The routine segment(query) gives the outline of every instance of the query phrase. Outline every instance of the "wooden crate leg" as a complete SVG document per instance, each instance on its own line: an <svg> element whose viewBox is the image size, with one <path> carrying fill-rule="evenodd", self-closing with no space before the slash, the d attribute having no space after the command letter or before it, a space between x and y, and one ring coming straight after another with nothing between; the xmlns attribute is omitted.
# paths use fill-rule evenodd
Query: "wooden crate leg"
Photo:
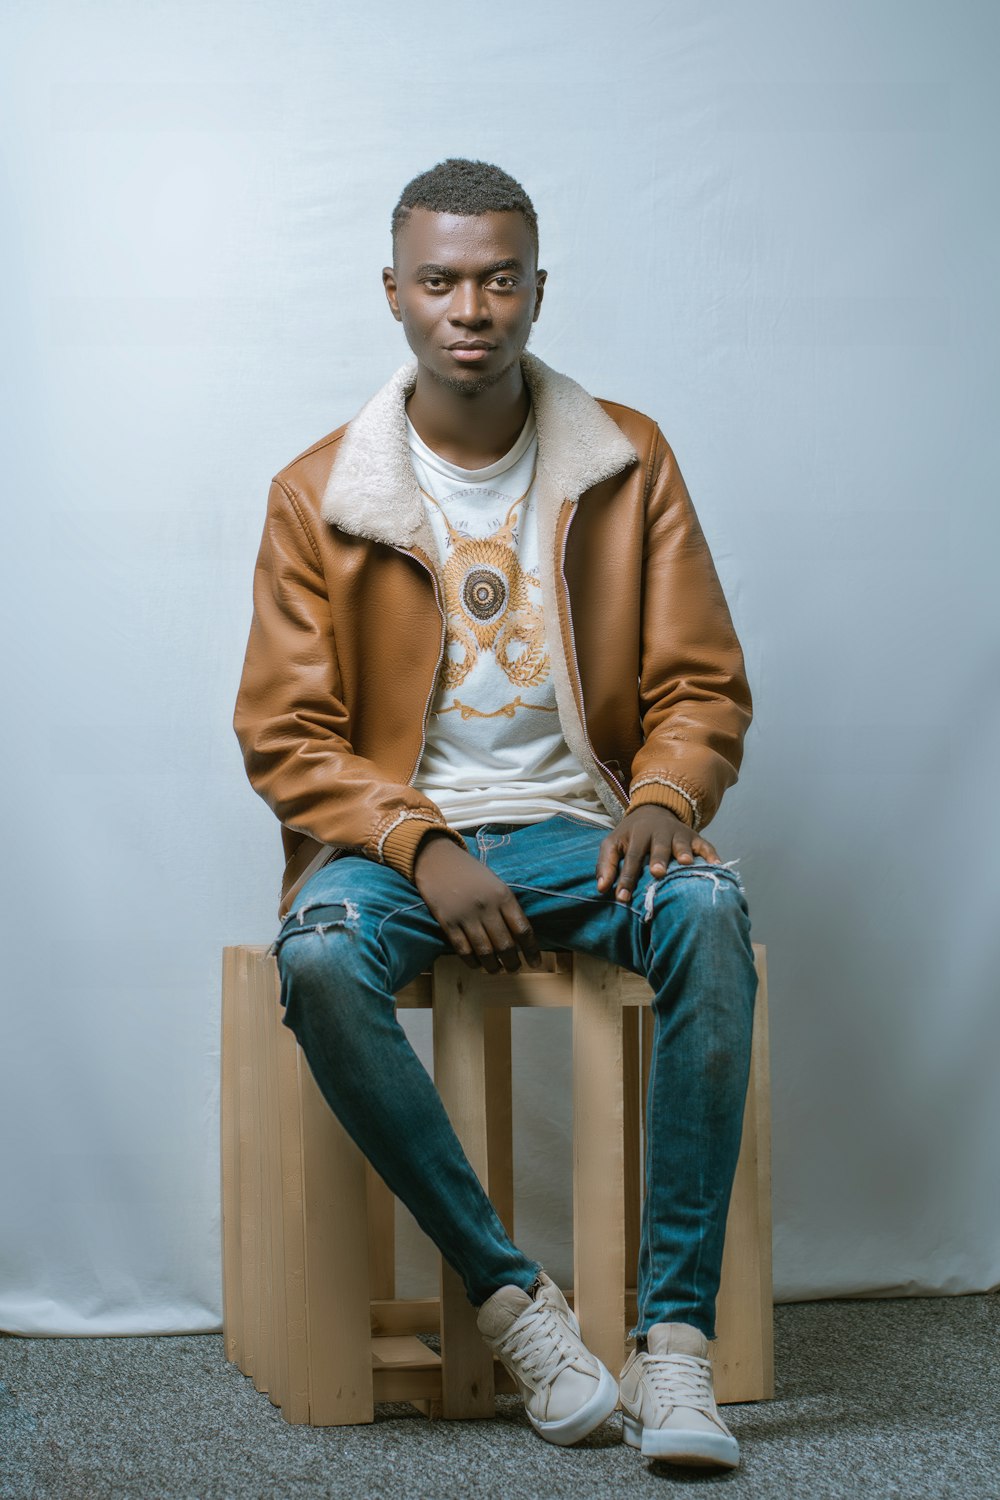
<svg viewBox="0 0 1000 1500"><path fill-rule="evenodd" d="M491 1200L509 1236L514 1238L514 1207L512 1117L511 1009L507 1003L488 1004L483 1007L487 1128L488 1182Z"/></svg>
<svg viewBox="0 0 1000 1500"><path fill-rule="evenodd" d="M256 1036L255 1019L250 1000L249 966L253 959L248 948L240 948L238 955L239 985L239 1152L241 1300L243 1315L240 1369L253 1380L260 1361L261 1300L259 1279L260 1267L261 1201Z"/></svg>
<svg viewBox="0 0 1000 1500"><path fill-rule="evenodd" d="M241 1235L240 1226L240 1122L239 1115L240 1064L239 1045L240 1017L243 1001L241 989L245 979L245 964L241 969L239 947L229 946L223 949L221 1039L220 1153L222 1184L222 1275L224 1350L226 1359L240 1367L243 1359Z"/></svg>
<svg viewBox="0 0 1000 1500"><path fill-rule="evenodd" d="M433 995L433 1046L435 1082L465 1152L484 1187L488 1188L485 1037L483 1007L478 993L479 985L488 984L491 976L476 977L457 956L440 957L434 966ZM492 1352L477 1331L475 1310L469 1302L459 1275L441 1258L441 1301L442 1415L446 1418L492 1417L495 1413Z"/></svg>
<svg viewBox="0 0 1000 1500"><path fill-rule="evenodd" d="M302 1166L301 1112L299 1103L298 1044L293 1032L283 1025L280 1001L280 978L274 956L264 960L272 993L276 1063L277 1110L281 1183L282 1249L285 1313L285 1340L287 1363L287 1379L281 1407L282 1416L288 1423L301 1424L309 1422L309 1370L307 1324Z"/></svg>
<svg viewBox="0 0 1000 1500"><path fill-rule="evenodd" d="M279 1022L274 1013L277 1008L272 977L272 961L256 954L250 966L251 1002L257 1015L260 1034L259 1085L261 1132L262 1212L262 1243L264 1254L262 1329L266 1351L265 1386L270 1399L277 1406L283 1405L287 1397L288 1363L285 1295L280 1125L277 1083L277 1039L274 1032Z"/></svg>
<svg viewBox="0 0 1000 1500"><path fill-rule="evenodd" d="M574 1306L585 1342L617 1378L625 1356L625 1233L623 1043L622 1001L617 968L606 961L576 952L573 967L573 1137L574 1263Z"/></svg>
<svg viewBox="0 0 1000 1500"><path fill-rule="evenodd" d="M364 1157L333 1114L314 1079L303 1051L298 1050L299 1096L301 1114L306 1306L309 1361L309 1420L314 1426L369 1422L374 1419L365 1173Z"/></svg>
<svg viewBox="0 0 1000 1500"><path fill-rule="evenodd" d="M395 1196L369 1160L365 1164L368 1229L370 1294L373 1299L390 1299L395 1297Z"/></svg>
<svg viewBox="0 0 1000 1500"><path fill-rule="evenodd" d="M272 1318L271 1249L269 1223L269 1199L267 1173L267 1138L269 1126L266 1104L266 1069L264 1016L258 1001L255 955L250 954L248 966L248 989L254 1052L255 1124L259 1202L257 1228L257 1266L256 1279L259 1297L258 1339L253 1378L257 1390L263 1394L269 1393L272 1385Z"/></svg>
<svg viewBox="0 0 1000 1500"><path fill-rule="evenodd" d="M773 1304L771 1240L770 1100L766 956L762 945L753 945L759 984L755 1008L751 1061L740 1154L731 1195L716 1316L717 1339L712 1347L716 1397L720 1403L773 1398Z"/></svg>

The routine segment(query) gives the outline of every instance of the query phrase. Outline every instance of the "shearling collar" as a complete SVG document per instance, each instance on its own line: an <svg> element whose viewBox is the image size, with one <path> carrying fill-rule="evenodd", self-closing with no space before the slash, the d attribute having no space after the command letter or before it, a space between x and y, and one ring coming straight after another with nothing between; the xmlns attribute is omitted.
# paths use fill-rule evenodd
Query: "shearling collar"
<svg viewBox="0 0 1000 1500"><path fill-rule="evenodd" d="M407 546L426 535L424 504L414 474L407 441L404 400L415 385L417 364L414 359L401 366L347 426L321 501L321 517L346 532L395 545ZM614 421L575 380L550 368L535 355L522 353L522 369L531 394L538 434L540 488L544 494L576 501L588 489L639 460L635 448Z"/></svg>

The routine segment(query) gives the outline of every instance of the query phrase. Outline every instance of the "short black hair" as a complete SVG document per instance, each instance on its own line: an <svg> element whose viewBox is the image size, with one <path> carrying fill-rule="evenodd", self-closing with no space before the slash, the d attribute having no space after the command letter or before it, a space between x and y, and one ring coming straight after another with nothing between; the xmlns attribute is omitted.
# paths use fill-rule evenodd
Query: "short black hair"
<svg viewBox="0 0 1000 1500"><path fill-rule="evenodd" d="M477 160L450 157L413 178L403 189L392 214L391 227L394 252L398 234L413 208L422 207L432 212L476 216L489 212L518 211L526 221L537 261L538 251L538 226L536 212L528 195L519 182L495 165Z"/></svg>

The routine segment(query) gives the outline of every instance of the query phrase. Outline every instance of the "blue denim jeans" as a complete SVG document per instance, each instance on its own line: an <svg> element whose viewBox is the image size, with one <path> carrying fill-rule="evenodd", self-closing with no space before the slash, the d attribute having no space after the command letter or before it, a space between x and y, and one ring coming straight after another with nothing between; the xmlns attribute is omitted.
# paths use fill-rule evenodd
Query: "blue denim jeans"
<svg viewBox="0 0 1000 1500"><path fill-rule="evenodd" d="M628 904L596 889L596 864L605 829L565 813L528 825L489 823L463 833L467 848L512 888L543 949L589 952L647 977L653 990L654 1037L646 1106L645 1191L637 1272L638 1316L629 1336L642 1335L656 1322L687 1321L712 1340L726 1222L741 1137L756 986L747 907L739 877L729 867L672 862L658 880L644 867ZM529 1288L542 1266L513 1244L464 1153L433 1082L396 1017L394 995L451 947L414 885L391 868L361 856L345 855L332 860L305 883L275 940L285 1024L293 1030L322 1093L344 1128L461 1277L470 1301L477 1306L504 1283Z"/></svg>

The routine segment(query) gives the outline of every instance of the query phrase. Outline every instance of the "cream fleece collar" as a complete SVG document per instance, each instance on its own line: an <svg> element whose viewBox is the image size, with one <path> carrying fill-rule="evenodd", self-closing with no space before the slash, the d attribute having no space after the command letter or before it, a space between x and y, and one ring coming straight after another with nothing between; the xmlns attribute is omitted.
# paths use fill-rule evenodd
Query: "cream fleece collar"
<svg viewBox="0 0 1000 1500"><path fill-rule="evenodd" d="M404 400L415 385L417 365L414 359L401 366L347 426L321 501L321 517L346 532L395 545L408 546L425 536L425 510L413 471L407 440ZM611 417L575 380L550 368L537 357L524 351L521 358L523 372L530 391L538 430L540 494L576 501L588 489L639 460L637 452Z"/></svg>

